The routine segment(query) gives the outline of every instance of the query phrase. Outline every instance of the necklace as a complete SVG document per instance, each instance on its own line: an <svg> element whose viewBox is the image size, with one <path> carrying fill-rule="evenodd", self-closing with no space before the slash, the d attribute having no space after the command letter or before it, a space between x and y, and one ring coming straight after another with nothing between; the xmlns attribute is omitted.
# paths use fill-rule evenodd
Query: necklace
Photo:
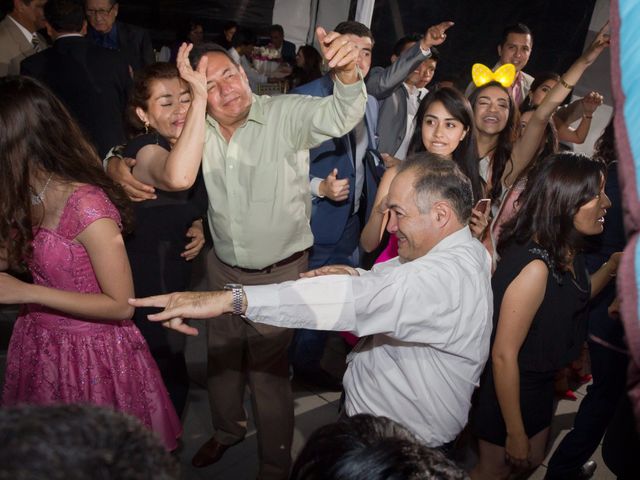
<svg viewBox="0 0 640 480"><path fill-rule="evenodd" d="M31 194L31 204L34 205L40 205L43 201L43 196L52 178L53 173L51 173L46 181L44 186L40 192L36 194Z"/></svg>

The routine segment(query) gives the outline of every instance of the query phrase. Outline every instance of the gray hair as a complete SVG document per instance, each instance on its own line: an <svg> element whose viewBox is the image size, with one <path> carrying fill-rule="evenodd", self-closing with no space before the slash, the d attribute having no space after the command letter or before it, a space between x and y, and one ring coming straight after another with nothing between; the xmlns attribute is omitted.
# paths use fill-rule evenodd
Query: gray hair
<svg viewBox="0 0 640 480"><path fill-rule="evenodd" d="M409 156L406 161L399 163L398 174L409 171L414 172L416 178L413 184L416 206L421 214L427 213L431 208L434 202L443 200L449 203L461 224L467 224L471 215L473 198L471 182L461 171L457 165L452 161L428 152L421 152Z"/></svg>

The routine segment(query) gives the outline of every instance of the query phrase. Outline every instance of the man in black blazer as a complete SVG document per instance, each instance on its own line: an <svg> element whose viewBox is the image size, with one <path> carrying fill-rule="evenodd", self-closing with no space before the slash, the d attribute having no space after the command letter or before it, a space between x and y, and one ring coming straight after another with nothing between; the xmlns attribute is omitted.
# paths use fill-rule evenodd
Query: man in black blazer
<svg viewBox="0 0 640 480"><path fill-rule="evenodd" d="M122 53L133 71L137 71L145 66L155 62L155 55L148 31L136 26L117 21L119 3L115 0L85 0L85 10L89 24L88 37L94 44L113 50L118 50Z"/></svg>
<svg viewBox="0 0 640 480"><path fill-rule="evenodd" d="M21 74L28 75L45 83L62 101L67 107L96 147L100 156L104 156L112 146L123 144L124 138L123 116L131 83L131 78L127 63L119 52L109 50L92 44L84 35L86 31L86 22L82 5L73 0L49 0L45 7L46 28L54 42L53 47L29 57L21 62Z"/></svg>

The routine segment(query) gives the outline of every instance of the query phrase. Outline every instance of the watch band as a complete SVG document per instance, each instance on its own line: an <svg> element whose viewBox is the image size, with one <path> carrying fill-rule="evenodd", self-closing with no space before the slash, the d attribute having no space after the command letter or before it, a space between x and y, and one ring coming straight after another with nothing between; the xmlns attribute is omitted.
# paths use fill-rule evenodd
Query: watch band
<svg viewBox="0 0 640 480"><path fill-rule="evenodd" d="M224 286L224 290L232 292L232 304L233 308L232 313L236 315L240 315L244 314L243 309L244 292L242 284L229 283Z"/></svg>

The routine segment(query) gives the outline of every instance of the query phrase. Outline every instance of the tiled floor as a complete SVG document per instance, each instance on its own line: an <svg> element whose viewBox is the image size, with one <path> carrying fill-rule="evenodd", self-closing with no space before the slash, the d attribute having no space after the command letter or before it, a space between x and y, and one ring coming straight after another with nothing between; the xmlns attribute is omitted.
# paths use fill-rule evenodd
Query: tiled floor
<svg viewBox="0 0 640 480"><path fill-rule="evenodd" d="M183 439L183 448L178 452L182 468L183 479L232 480L255 479L257 472L257 450L255 430L251 423L246 440L227 451L220 462L204 469L196 469L191 466L190 460L201 444L209 438L212 432L211 428L206 390L202 387L205 377L205 337L203 327L200 335L189 339L187 350L190 371L193 379L189 405L184 418L185 433ZM333 421L337 418L339 393L319 391L294 382L295 410L296 418L293 449L293 457L299 452L309 434L317 428ZM558 404L552 428L552 446L544 464L529 477L534 480L542 480L545 474L546 464L553 450L571 427L575 413L583 396L586 392L586 385L577 390L578 400L574 402L562 400ZM606 468L598 450L593 457L599 464L593 480L610 480L616 477ZM468 465L473 463L473 453L469 452L464 462ZM248 401L245 406L250 414L250 406Z"/></svg>

